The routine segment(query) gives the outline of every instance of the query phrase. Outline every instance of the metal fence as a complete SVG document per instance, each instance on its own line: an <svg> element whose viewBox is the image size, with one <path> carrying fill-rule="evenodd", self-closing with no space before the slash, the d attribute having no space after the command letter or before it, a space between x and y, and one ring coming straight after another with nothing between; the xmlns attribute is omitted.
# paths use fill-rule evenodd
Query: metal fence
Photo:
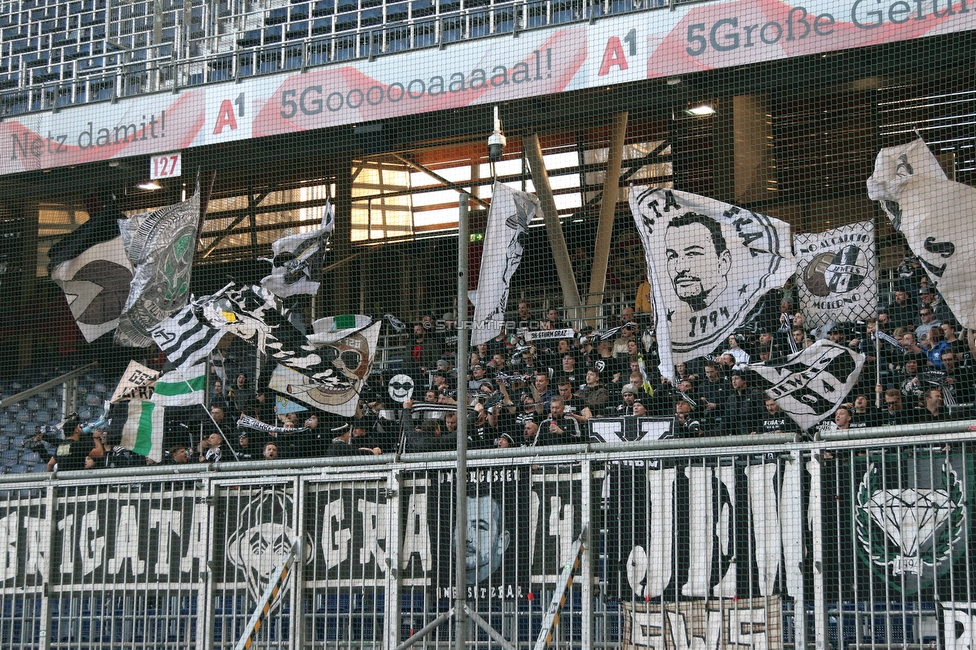
<svg viewBox="0 0 976 650"><path fill-rule="evenodd" d="M468 606L515 647L534 647L564 566L573 562L574 541L583 533L585 548L550 643L555 647L688 649L737 648L970 648L976 623L972 497L975 434L963 422L940 428L871 430L809 442L777 438L678 440L471 452L467 474ZM450 454L259 463L146 468L116 472L5 476L0 484L0 648L235 648L273 571L299 541L298 560L255 637L258 648L395 648L454 606L453 519L456 476ZM444 648L454 640L450 621L419 643ZM467 634L475 647L500 647L479 627Z"/></svg>

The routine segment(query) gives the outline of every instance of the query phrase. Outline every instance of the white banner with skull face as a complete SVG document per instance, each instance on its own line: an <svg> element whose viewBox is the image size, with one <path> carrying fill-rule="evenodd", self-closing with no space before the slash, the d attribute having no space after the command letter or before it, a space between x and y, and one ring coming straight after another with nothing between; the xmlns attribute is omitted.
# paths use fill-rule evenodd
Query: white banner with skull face
<svg viewBox="0 0 976 650"><path fill-rule="evenodd" d="M633 187L630 194L630 204L636 227L643 243L656 313L656 330L662 376L674 379L674 365L717 351L743 322L765 293L772 288L782 286L793 273L795 265L790 246L790 224L702 196L663 188Z"/></svg>
<svg viewBox="0 0 976 650"><path fill-rule="evenodd" d="M948 179L934 156L922 140L918 139L906 145L882 149L877 156L874 172L867 182L868 193L871 199L879 201L895 228L903 234L912 252L917 256L933 285L939 292L958 321L965 327L976 327L976 292L972 291L971 263L976 256L976 239L972 234L971 216L976 208L976 189Z"/></svg>
<svg viewBox="0 0 976 650"><path fill-rule="evenodd" d="M877 293L877 272L873 222L867 221L848 225L821 233L798 234L793 237L797 265L799 306L808 325L817 326L833 321L852 321L876 317Z"/></svg>
<svg viewBox="0 0 976 650"><path fill-rule="evenodd" d="M276 367L269 382L271 389L301 403L349 418L355 414L360 389L371 368L382 324L378 322L362 330L338 340L326 346L334 349L335 355L332 364L337 374L342 377L343 381L328 385L316 382L307 376L280 364Z"/></svg>

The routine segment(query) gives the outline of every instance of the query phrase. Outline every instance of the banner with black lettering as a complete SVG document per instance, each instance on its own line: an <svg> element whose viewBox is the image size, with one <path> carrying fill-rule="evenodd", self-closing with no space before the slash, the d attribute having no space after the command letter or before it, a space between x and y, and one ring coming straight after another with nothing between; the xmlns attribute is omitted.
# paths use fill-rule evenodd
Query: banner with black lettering
<svg viewBox="0 0 976 650"><path fill-rule="evenodd" d="M637 230L643 243L656 314L656 331L662 376L674 379L674 365L715 352L746 319L765 293L784 284L794 272L795 264L791 250L790 228L788 223L703 196L663 188L633 187L630 193L630 205Z"/></svg>
<svg viewBox="0 0 976 650"><path fill-rule="evenodd" d="M536 214L541 210L538 199L533 195L515 190L497 181L493 186L491 202L483 247L477 291L468 294L475 307L470 345L474 346L484 343L498 335L504 323L510 283L522 260L525 239L528 234L528 225Z"/></svg>
<svg viewBox="0 0 976 650"><path fill-rule="evenodd" d="M782 604L778 597L746 599L716 599L685 602L651 603L622 602L624 615L624 631L621 646L624 650L682 650L688 648L751 648L767 650L780 650L783 646Z"/></svg>
<svg viewBox="0 0 976 650"><path fill-rule="evenodd" d="M799 307L808 325L819 326L833 321L848 322L876 317L878 299L877 284L877 270L873 221L864 221L819 233L796 234L793 239L797 266Z"/></svg>
<svg viewBox="0 0 976 650"><path fill-rule="evenodd" d="M806 431L833 413L851 391L859 376L866 357L848 347L834 344L825 340L818 340L812 345L775 363L753 364L744 367L748 375L749 385L758 388L778 403L783 411Z"/></svg>
<svg viewBox="0 0 976 650"><path fill-rule="evenodd" d="M906 145L881 149L877 156L874 172L867 182L869 198L879 202L895 228L903 234L913 254L917 256L932 283L956 318L965 327L976 327L976 293L972 289L972 262L976 257L976 240L972 235L971 217L976 209L976 189L948 179L937 160L923 140L919 138Z"/></svg>

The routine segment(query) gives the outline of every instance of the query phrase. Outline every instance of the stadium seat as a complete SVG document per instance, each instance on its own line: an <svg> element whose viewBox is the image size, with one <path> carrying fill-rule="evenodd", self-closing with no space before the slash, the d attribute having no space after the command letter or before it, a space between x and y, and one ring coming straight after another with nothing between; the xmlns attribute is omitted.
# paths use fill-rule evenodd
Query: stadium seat
<svg viewBox="0 0 976 650"><path fill-rule="evenodd" d="M47 471L47 467L46 463L38 463L33 466L32 471L35 473L43 473Z"/></svg>
<svg viewBox="0 0 976 650"><path fill-rule="evenodd" d="M0 463L8 467L12 466L18 463L19 459L19 452L15 449L8 449L0 453Z"/></svg>
<svg viewBox="0 0 976 650"><path fill-rule="evenodd" d="M41 462L41 457L37 452L31 451L25 451L22 455L19 462L26 464L36 464Z"/></svg>

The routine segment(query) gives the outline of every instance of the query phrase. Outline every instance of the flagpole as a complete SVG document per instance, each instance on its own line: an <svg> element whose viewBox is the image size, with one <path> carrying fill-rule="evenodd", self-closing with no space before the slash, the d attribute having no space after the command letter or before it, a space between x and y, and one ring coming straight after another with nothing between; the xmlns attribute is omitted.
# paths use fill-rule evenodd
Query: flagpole
<svg viewBox="0 0 976 650"><path fill-rule="evenodd" d="M881 375L880 374L881 370L880 353L880 338L877 334L880 323L876 321L876 329L874 333L874 337L876 358L876 385L880 386ZM882 402L882 393L876 390L876 407L880 410Z"/></svg>
<svg viewBox="0 0 976 650"><path fill-rule="evenodd" d="M467 498L466 485L467 417L468 326L467 322L468 256L468 222L469 194L462 192L459 197L458 248L457 327L458 338L457 345L457 441L455 525L456 550L455 587L456 591L455 612L455 650L466 650L466 608Z"/></svg>

